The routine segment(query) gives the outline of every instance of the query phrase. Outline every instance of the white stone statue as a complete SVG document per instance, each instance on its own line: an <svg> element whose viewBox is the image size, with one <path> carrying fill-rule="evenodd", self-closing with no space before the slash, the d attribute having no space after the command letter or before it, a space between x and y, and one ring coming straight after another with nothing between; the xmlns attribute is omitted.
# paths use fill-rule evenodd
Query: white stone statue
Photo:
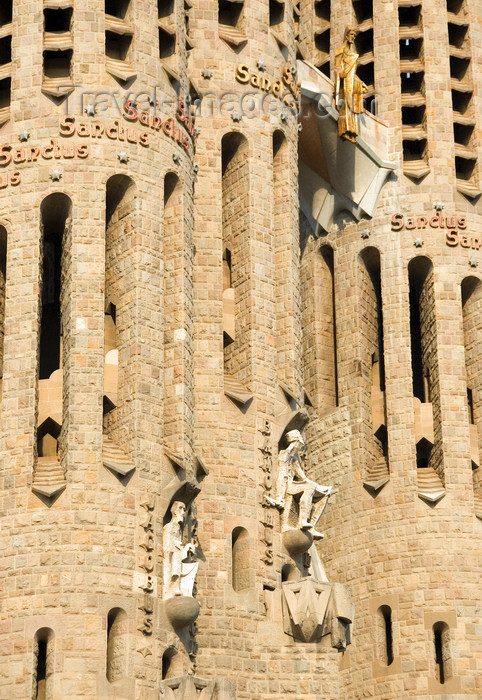
<svg viewBox="0 0 482 700"><path fill-rule="evenodd" d="M196 558L194 541L183 544L183 539L186 516L186 507L183 502L175 501L171 508L171 521L164 526L163 533L163 541L164 559L163 563L164 579L164 600L176 596L192 596L199 563Z"/></svg>
<svg viewBox="0 0 482 700"><path fill-rule="evenodd" d="M299 507L298 528L310 531L314 539L320 539L324 535L315 529L319 519L324 510L333 487L323 486L309 479L304 472L302 466L307 446L299 430L291 430L285 435L289 447L279 452L278 462L279 468L274 497L265 496L266 501L271 505L275 506L284 511L282 521L283 528L288 530L288 519L293 499L299 497Z"/></svg>

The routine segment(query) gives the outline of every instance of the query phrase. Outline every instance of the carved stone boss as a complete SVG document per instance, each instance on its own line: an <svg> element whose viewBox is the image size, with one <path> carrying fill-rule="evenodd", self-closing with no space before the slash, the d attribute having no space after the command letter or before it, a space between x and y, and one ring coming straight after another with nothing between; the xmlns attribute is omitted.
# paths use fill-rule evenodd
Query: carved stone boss
<svg viewBox="0 0 482 700"><path fill-rule="evenodd" d="M154 590L154 574L155 562L154 549L155 545L154 532L154 513L155 499L152 494L145 502L141 503L141 507L145 510L146 521L140 523L140 526L143 530L143 537L140 546L143 550L143 560L140 566L147 574L145 582L140 587L144 592L143 604L139 608L144 614L142 625L139 629L145 636L151 636L153 628Z"/></svg>

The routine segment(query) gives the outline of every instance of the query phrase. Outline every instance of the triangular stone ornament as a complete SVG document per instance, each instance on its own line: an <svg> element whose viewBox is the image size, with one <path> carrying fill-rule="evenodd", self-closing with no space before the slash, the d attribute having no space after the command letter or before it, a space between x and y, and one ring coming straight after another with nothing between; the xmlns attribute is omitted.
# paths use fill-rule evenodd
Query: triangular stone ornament
<svg viewBox="0 0 482 700"><path fill-rule="evenodd" d="M431 503L435 503L445 496L445 489L438 475L432 467L423 467L417 469L418 495L421 499L425 500Z"/></svg>
<svg viewBox="0 0 482 700"><path fill-rule="evenodd" d="M115 472L121 476L125 476L134 470L135 466L133 462L129 457L112 439L105 435L103 437L103 463L105 467Z"/></svg>
<svg viewBox="0 0 482 700"><path fill-rule="evenodd" d="M214 680L206 680L190 675L183 676L161 681L160 688L160 697L164 700L235 700L236 694L234 685L230 682L224 679Z"/></svg>
<svg viewBox="0 0 482 700"><path fill-rule="evenodd" d="M60 493L65 489L67 485L64 472L59 461L58 456L51 456L47 457L38 457L37 464L34 474L32 485L32 491L47 498L52 498Z"/></svg>
<svg viewBox="0 0 482 700"><path fill-rule="evenodd" d="M384 457L383 459L367 468L366 473L366 478L363 483L365 487L373 491L378 491L388 482L390 478L387 461Z"/></svg>

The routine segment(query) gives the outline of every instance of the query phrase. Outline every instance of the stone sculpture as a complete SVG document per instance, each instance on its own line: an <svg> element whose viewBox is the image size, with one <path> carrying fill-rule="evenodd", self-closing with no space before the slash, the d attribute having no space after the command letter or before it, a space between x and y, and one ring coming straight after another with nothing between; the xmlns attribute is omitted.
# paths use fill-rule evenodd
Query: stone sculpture
<svg viewBox="0 0 482 700"><path fill-rule="evenodd" d="M299 430L291 430L286 434L287 448L279 452L278 462L279 470L273 498L265 494L265 500L271 505L283 510L282 525L283 529L289 529L288 520L293 500L298 500L299 504L298 522L297 527L302 530L309 530L314 539L319 539L324 536L316 530L316 526L326 506L328 498L332 491L331 487L321 485L309 479L303 471L302 464L306 455L306 444Z"/></svg>
<svg viewBox="0 0 482 700"><path fill-rule="evenodd" d="M171 521L164 526L163 533L164 559L164 598L167 599L176 596L185 596L192 597L199 562L197 560L195 554L195 545L194 541L184 542L184 535L186 516L186 505L180 501L175 501L171 508Z"/></svg>
<svg viewBox="0 0 482 700"><path fill-rule="evenodd" d="M346 28L342 47L335 51L335 69L336 73L335 86L335 101L336 107L339 112L338 123L338 134L344 139L354 143L358 134L358 114L364 111L363 94L367 91L367 87L356 74L357 63L359 56L355 51L354 44L357 32L352 28Z"/></svg>

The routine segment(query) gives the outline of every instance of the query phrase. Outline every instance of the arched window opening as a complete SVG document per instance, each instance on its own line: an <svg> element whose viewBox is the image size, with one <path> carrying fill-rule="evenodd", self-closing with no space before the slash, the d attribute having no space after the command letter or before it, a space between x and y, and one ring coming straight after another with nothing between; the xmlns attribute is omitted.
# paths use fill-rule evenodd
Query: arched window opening
<svg viewBox="0 0 482 700"><path fill-rule="evenodd" d="M384 605L379 608L377 613L380 623L381 629L380 660L384 665L389 666L393 663L394 658L393 649L393 639L392 616L392 612L390 606Z"/></svg>
<svg viewBox="0 0 482 700"><path fill-rule="evenodd" d="M34 659L33 682L33 691L32 696L33 700L49 700L52 696L52 686L54 666L54 634L52 630L48 628L42 628L37 631L34 640Z"/></svg>
<svg viewBox="0 0 482 700"><path fill-rule="evenodd" d="M433 625L433 638L436 673L436 678L440 684L445 684L453 675L453 661L451 656L450 629L446 623L442 622L438 622Z"/></svg>
<svg viewBox="0 0 482 700"><path fill-rule="evenodd" d="M177 677L184 675L184 659L183 654L179 652L173 647L169 647L163 654L162 659L162 680Z"/></svg>
<svg viewBox="0 0 482 700"><path fill-rule="evenodd" d="M112 683L124 678L126 674L128 634L128 619L124 610L120 608L114 608L109 611L107 618L107 645L106 674L107 680Z"/></svg>
<svg viewBox="0 0 482 700"><path fill-rule="evenodd" d="M430 368L427 363L425 350L426 340L423 335L428 335L429 328L422 328L423 321L427 320L427 324L434 324L434 309L425 309L424 317L422 318L421 300L432 266L431 262L427 257L419 256L410 261L408 269L409 271L410 301L410 321L413 393L422 403L428 402L431 397L427 396L428 382L425 378L429 376Z"/></svg>
<svg viewBox="0 0 482 700"><path fill-rule="evenodd" d="M7 232L5 228L0 225L0 399L1 397L1 392L3 372L4 335L5 313L6 284L7 274Z"/></svg>
<svg viewBox="0 0 482 700"><path fill-rule="evenodd" d="M233 588L236 592L240 592L246 590L250 587L250 544L248 532L244 527L236 527L232 533L232 584Z"/></svg>
<svg viewBox="0 0 482 700"><path fill-rule="evenodd" d="M129 358L129 353L124 350L129 340L129 330L132 313L133 264L132 257L132 247L136 224L137 191L132 179L124 175L113 175L106 184L105 276L104 353L104 381L103 404L104 423L103 446L103 464L122 480L135 468L125 444L125 431L121 431L122 436L119 440L119 429L125 426L127 417L125 412L114 410L128 398L121 392L125 384L126 361L121 358Z"/></svg>
<svg viewBox="0 0 482 700"><path fill-rule="evenodd" d="M247 359L247 334L239 334L239 307L248 296L248 261L241 253L248 229L249 190L248 147L246 139L240 133L231 133L224 136L222 142L222 217L223 239L223 313L224 317L223 334L225 373L234 375L237 369L246 369Z"/></svg>
<svg viewBox="0 0 482 700"><path fill-rule="evenodd" d="M61 368L62 338L61 299L62 295L62 269L65 265L65 232L68 227L71 208L71 201L65 194L57 193L48 196L41 204L42 252L41 311L39 361L39 379L48 379L53 372Z"/></svg>
<svg viewBox="0 0 482 700"><path fill-rule="evenodd" d="M477 517L482 518L482 471L480 467L480 461L482 434L482 299L482 282L473 275L462 280L461 288L464 346L467 383L467 398L469 422L471 463L473 471L473 482L475 509Z"/></svg>
<svg viewBox="0 0 482 700"><path fill-rule="evenodd" d="M330 403L334 408L339 405L338 383L337 360L336 313L335 292L334 253L330 246L325 245L320 248L320 254L322 262L321 278L322 290L322 297L320 301L322 305L322 313L326 328L324 339L326 343L325 351L327 360L325 382L326 380L326 397L331 399Z"/></svg>

